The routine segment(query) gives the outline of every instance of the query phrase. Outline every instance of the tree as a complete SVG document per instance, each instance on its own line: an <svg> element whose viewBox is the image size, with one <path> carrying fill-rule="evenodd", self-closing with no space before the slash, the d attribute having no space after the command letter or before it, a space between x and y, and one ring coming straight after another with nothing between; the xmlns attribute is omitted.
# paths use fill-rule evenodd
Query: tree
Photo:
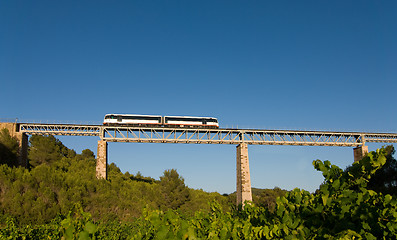
<svg viewBox="0 0 397 240"><path fill-rule="evenodd" d="M262 206L267 208L272 212L274 211L276 204L276 199L279 197L284 196L287 192L287 190L283 190L278 187L273 188L275 189L260 189L252 188L253 202L255 204L258 206Z"/></svg>
<svg viewBox="0 0 397 240"><path fill-rule="evenodd" d="M6 164L10 166L16 166L17 164L17 159L19 147L18 140L15 138L10 136L9 131L10 130L3 128L5 129L1 129L0 134L0 164Z"/></svg>
<svg viewBox="0 0 397 240"><path fill-rule="evenodd" d="M386 158L386 163L373 175L369 181L368 186L369 189L386 194L397 195L397 160L393 156L395 152L393 145L388 145L385 149L387 153Z"/></svg>
<svg viewBox="0 0 397 240"><path fill-rule="evenodd" d="M186 202L190 199L189 189L185 186L184 179L179 175L175 169L165 170L163 174L160 178L160 182L161 194L162 198L160 200L161 204L166 208L177 209Z"/></svg>
<svg viewBox="0 0 397 240"><path fill-rule="evenodd" d="M95 156L94 152L89 149L84 149L81 154L81 156L84 158L82 159L95 158Z"/></svg>
<svg viewBox="0 0 397 240"><path fill-rule="evenodd" d="M75 157L72 155L76 155L74 151L69 149L63 145L60 141L53 136L46 136L32 135L29 140L30 144L28 155L29 162L31 166L35 167L39 165L44 163L49 164L54 161L60 160L63 157Z"/></svg>

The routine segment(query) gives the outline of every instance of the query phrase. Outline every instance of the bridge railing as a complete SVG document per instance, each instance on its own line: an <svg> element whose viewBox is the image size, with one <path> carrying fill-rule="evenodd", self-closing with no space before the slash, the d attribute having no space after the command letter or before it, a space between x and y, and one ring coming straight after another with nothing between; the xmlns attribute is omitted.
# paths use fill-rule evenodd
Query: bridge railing
<svg viewBox="0 0 397 240"><path fill-rule="evenodd" d="M17 117L17 122L20 123L39 124L48 124L67 125L102 125L102 122L100 121L91 121L73 120L53 120L47 119L49 120L25 119L18 119Z"/></svg>

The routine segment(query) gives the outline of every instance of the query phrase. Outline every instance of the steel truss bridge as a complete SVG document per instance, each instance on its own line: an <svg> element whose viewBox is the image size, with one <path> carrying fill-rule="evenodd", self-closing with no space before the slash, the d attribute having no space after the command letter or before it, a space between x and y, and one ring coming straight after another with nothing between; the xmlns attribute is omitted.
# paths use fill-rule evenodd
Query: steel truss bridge
<svg viewBox="0 0 397 240"><path fill-rule="evenodd" d="M337 146L354 147L354 161L360 161L368 151L368 147L364 143L369 142L397 143L397 133L391 133L343 132L321 131L301 131L279 130L232 129L211 129L177 128L157 127L153 128L143 127L110 126L94 125L60 124L44 124L16 123L16 131L22 133L22 142L28 143L26 134L88 136L96 136L100 138L98 145L96 169L96 175L98 179L107 179L107 165L108 142L126 142L159 143L210 144L233 144L237 145L236 149L237 189L237 204L244 204L245 201L252 201L248 154L248 144L263 145L288 145L311 146Z"/></svg>
<svg viewBox="0 0 397 240"><path fill-rule="evenodd" d="M164 127L158 128L113 126L91 125L65 124L46 124L18 123L19 131L28 134L51 135L88 136L98 136L102 140L108 142L129 142L152 143L174 143L197 144L239 144L243 143L257 145L287 145L310 146L339 146L354 147L361 146L368 142L397 143L397 134L393 133L342 132L324 131L302 131L280 130L229 129L207 129L185 128L168 128Z"/></svg>

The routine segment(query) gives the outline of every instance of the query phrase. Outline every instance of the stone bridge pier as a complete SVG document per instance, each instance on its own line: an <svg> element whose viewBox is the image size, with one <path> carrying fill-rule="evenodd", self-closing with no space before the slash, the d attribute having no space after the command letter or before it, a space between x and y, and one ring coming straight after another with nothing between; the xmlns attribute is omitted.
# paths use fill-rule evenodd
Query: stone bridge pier
<svg viewBox="0 0 397 240"><path fill-rule="evenodd" d="M237 198L236 205L243 204L243 206L245 201L252 201L251 183L250 178L249 162L248 155L248 147L246 143L240 143L236 148L237 152L236 156L237 160L237 167L236 165L237 173L237 182L236 186L237 190Z"/></svg>
<svg viewBox="0 0 397 240"><path fill-rule="evenodd" d="M107 142L103 140L99 140L98 143L97 156L96 173L96 177L99 179L107 179L107 174L108 154L108 144Z"/></svg>
<svg viewBox="0 0 397 240"><path fill-rule="evenodd" d="M359 146L353 149L354 153L354 162L360 161L367 153L368 155L368 146L362 145L360 146Z"/></svg>

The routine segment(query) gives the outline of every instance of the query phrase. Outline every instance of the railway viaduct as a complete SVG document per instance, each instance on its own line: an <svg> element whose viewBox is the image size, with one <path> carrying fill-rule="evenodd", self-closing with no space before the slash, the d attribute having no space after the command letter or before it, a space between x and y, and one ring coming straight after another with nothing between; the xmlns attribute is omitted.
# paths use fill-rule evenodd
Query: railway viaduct
<svg viewBox="0 0 397 240"><path fill-rule="evenodd" d="M26 167L28 163L27 158L28 135L38 134L43 135L99 136L97 156L96 173L97 179L107 179L108 147L108 142L129 142L152 143L212 144L229 144L236 145L236 165L237 181L236 185L237 193L237 204L243 204L246 200L251 201L252 199L248 152L248 145L286 145L309 146L326 146L353 147L354 161L360 161L368 151L368 147L364 144L367 142L397 143L397 133L391 133L343 132L319 131L300 131L278 130L234 129L206 129L184 128L171 128L157 127L153 128L141 127L136 127L66 124L46 124L24 123L0 123L0 129L5 128L9 130L10 134L18 139L20 147L19 164Z"/></svg>

